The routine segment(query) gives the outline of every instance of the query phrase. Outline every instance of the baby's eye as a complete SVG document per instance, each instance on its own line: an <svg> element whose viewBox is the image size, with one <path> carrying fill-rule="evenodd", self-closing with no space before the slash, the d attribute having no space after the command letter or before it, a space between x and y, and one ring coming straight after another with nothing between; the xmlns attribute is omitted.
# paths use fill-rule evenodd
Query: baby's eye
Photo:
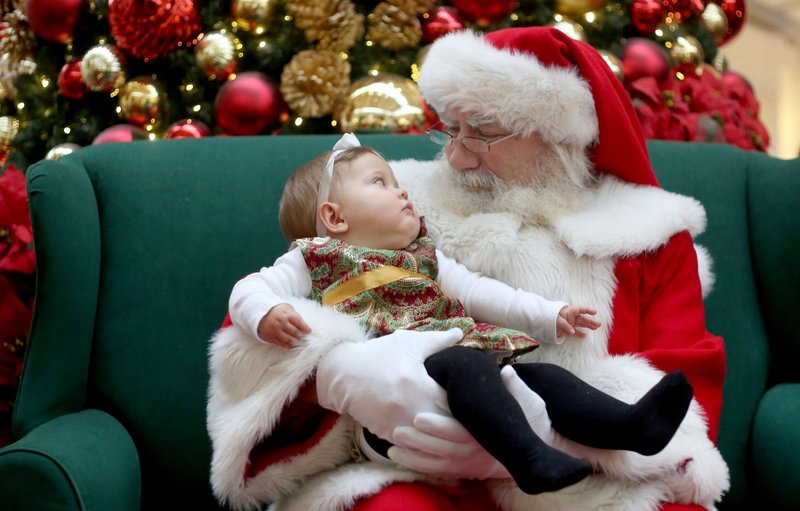
<svg viewBox="0 0 800 511"><path fill-rule="evenodd" d="M373 182L373 183L378 184L385 185L385 180L381 177L377 177Z"/></svg>

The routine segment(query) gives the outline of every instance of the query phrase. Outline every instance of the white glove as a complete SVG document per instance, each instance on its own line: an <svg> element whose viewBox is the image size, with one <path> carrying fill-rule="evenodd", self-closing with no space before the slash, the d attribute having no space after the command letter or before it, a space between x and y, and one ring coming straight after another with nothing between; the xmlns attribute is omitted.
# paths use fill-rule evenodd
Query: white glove
<svg viewBox="0 0 800 511"><path fill-rule="evenodd" d="M492 455L488 453L456 419L436 413L421 413L414 418L413 427L399 425L394 432L394 446L388 450L389 458L407 468L438 477L452 479L471 479L510 478L509 472ZM551 422L546 412L544 401L523 382L511 366L505 366L501 372L505 385L521 406L532 429L546 442L552 442Z"/></svg>
<svg viewBox="0 0 800 511"><path fill-rule="evenodd" d="M446 392L428 374L423 363L427 357L458 342L463 336L463 332L457 328L442 332L422 332L403 330L362 343L345 342L338 344L322 357L317 367L316 384L318 403L324 408L348 415L373 433L392 442L392 432L396 426L410 426L415 416L422 412L433 412L446 405Z"/></svg>

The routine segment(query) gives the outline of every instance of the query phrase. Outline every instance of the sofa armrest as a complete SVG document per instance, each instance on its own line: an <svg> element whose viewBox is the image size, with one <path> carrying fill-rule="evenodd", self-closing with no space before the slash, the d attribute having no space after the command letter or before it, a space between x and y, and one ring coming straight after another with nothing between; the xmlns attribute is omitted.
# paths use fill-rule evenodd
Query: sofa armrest
<svg viewBox="0 0 800 511"><path fill-rule="evenodd" d="M760 495L769 496L770 502L762 502L766 509L768 505L783 509L800 509L800 494L797 490L800 486L800 428L800 384L778 384L766 392L758 406L753 423L751 454Z"/></svg>
<svg viewBox="0 0 800 511"><path fill-rule="evenodd" d="M28 435L0 450L0 492L3 510L66 510L97 511L113 509L117 511L139 511L141 506L141 483L138 454L130 435L118 421L106 413L98 410L87 410L53 419L32 430Z"/></svg>

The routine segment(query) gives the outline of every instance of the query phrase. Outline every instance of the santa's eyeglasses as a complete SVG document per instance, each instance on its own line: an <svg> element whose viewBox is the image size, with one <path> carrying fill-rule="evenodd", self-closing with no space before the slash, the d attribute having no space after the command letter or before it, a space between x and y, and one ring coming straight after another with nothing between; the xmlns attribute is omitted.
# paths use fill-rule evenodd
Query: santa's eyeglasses
<svg viewBox="0 0 800 511"><path fill-rule="evenodd" d="M460 143L469 151L475 153L485 153L489 152L492 146L500 142L516 137L518 133L512 133L492 140L476 137L457 137L445 130L440 128L443 124L439 122L426 131L431 141L442 146L449 146L456 142Z"/></svg>

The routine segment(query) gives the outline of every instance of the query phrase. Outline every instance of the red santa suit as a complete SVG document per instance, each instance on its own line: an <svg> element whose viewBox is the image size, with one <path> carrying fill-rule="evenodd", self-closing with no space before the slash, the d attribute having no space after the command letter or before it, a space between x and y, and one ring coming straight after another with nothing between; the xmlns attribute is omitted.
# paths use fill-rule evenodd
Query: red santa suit
<svg viewBox="0 0 800 511"><path fill-rule="evenodd" d="M603 326L584 339L539 347L528 360L560 364L603 391L632 403L669 371L681 369L692 384L696 398L675 437L663 451L653 456L590 449L556 437L555 446L591 461L599 473L558 492L526 496L509 480L491 480L455 488L424 474L373 462L356 463L351 456L354 421L320 408L308 394L318 360L338 342L364 339L364 333L350 320L304 300L293 304L308 321L314 333L301 348L290 350L268 345L234 326L222 329L211 341L208 427L214 450L210 480L217 497L238 509L254 508L267 501L274 510L468 509L463 502L480 509L527 510L603 510L712 509L728 486L727 466L712 442L716 438L724 373L723 340L706 332L697 258L691 237L705 229L705 211L696 200L660 190L650 167L644 142L625 92L595 51L555 30L540 27L503 30L481 37L464 31L435 41L422 69L420 87L425 97L439 112L449 107L491 116L513 132L538 132L544 141L588 147L597 177L579 206L544 227L519 211L468 213L457 207L461 194L448 179L447 162L396 161L393 169L426 219L431 235L442 250L475 271L546 297L595 306Z"/></svg>

